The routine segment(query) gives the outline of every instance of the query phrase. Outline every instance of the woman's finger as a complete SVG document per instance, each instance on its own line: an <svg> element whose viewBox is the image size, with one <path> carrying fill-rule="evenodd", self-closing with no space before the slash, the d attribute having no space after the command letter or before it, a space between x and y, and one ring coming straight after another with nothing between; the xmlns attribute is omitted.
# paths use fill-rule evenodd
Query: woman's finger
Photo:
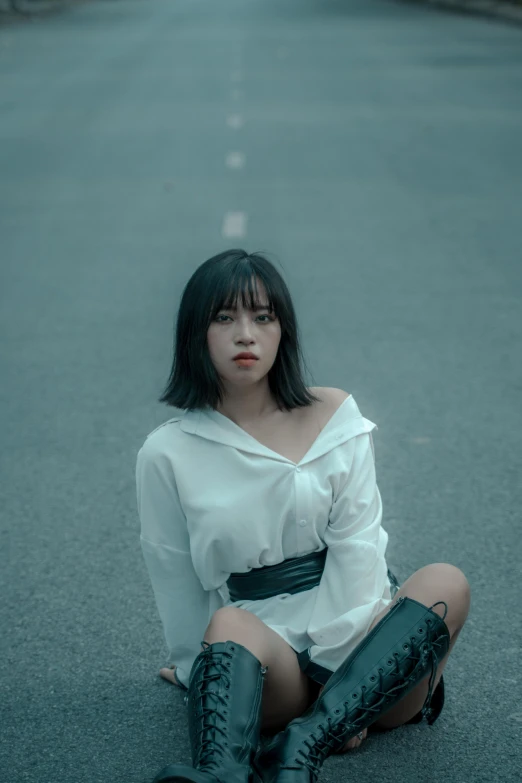
<svg viewBox="0 0 522 783"><path fill-rule="evenodd" d="M174 672L175 666L169 667L163 667L160 671L160 676L173 684L178 685Z"/></svg>

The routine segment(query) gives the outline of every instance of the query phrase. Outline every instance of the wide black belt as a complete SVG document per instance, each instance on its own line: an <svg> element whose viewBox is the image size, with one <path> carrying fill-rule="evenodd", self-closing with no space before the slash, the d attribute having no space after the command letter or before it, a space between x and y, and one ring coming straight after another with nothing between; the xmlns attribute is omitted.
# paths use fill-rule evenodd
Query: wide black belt
<svg viewBox="0 0 522 783"><path fill-rule="evenodd" d="M233 602L244 600L261 600L285 593L293 594L311 589L319 584L324 570L328 548L297 557L288 559L278 564L254 569L246 573L232 573L227 581L230 597ZM388 576L391 586L392 599L401 585L388 567Z"/></svg>
<svg viewBox="0 0 522 783"><path fill-rule="evenodd" d="M261 600L281 594L288 593L294 594L311 589L319 584L323 573L328 549L324 548L323 550L298 557L288 559L278 564L254 569L246 573L232 573L227 581L230 597L233 602L244 600Z"/></svg>

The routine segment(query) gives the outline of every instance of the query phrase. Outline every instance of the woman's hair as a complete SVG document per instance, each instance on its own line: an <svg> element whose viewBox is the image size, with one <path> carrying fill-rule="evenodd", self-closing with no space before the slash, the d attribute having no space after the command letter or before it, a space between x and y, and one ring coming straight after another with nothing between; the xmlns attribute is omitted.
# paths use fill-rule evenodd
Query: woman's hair
<svg viewBox="0 0 522 783"><path fill-rule="evenodd" d="M224 385L213 364L208 350L207 333L210 325L220 310L232 307L241 299L244 308L253 309L259 301L255 283L257 277L264 284L270 309L280 320L281 337L275 362L268 373L269 387L280 410L309 406L318 399L305 387L300 364L306 365L300 346L299 330L290 293L282 277L272 263L258 253L249 254L241 249L231 249L214 256L199 266L189 280L181 297L174 340L174 357L170 376L166 389L158 401L179 409L196 410L209 406L214 409L224 400Z"/></svg>

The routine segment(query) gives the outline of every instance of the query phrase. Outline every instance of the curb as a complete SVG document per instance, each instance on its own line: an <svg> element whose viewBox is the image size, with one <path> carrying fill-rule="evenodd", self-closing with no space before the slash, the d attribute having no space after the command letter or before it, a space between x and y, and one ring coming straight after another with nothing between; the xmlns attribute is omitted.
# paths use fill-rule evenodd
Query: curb
<svg viewBox="0 0 522 783"><path fill-rule="evenodd" d="M498 0L399 0L403 2L413 2L445 10L449 10L497 19L522 26L522 3L518 0L512 0L512 2L498 2ZM20 20L24 18L29 19L45 13L51 14L62 10L66 7L74 4L74 0L44 0L40 2L31 1L27 2L19 2L19 10L14 12L0 0L0 15Z"/></svg>
<svg viewBox="0 0 522 783"><path fill-rule="evenodd" d="M17 9L10 8L5 0L0 0L0 23L12 22L36 21L40 18L57 14L70 7L79 5L88 0L17 0Z"/></svg>
<svg viewBox="0 0 522 783"><path fill-rule="evenodd" d="M512 23L522 25L522 5L518 2L497 2L494 0L412 0L418 4L423 4L431 7L493 18Z"/></svg>
<svg viewBox="0 0 522 783"><path fill-rule="evenodd" d="M512 0L512 2L498 2L498 0L400 0L404 2L414 2L437 8L483 16L522 25L522 3L518 0ZM72 4L69 0L43 0L43 2L19 2L19 11L14 13L0 0L0 12L19 19L35 17L40 13L50 13L61 10Z"/></svg>

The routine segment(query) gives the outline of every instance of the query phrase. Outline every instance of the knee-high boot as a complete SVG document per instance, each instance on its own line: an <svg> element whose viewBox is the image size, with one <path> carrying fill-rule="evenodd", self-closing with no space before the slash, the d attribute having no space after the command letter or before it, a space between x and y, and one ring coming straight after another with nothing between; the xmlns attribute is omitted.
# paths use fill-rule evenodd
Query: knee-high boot
<svg viewBox="0 0 522 783"><path fill-rule="evenodd" d="M195 659L190 675L188 692L185 698L188 709L189 733L193 766L174 764L168 765L154 778L153 783L258 783L258 778L251 765L260 740L262 694L265 674L269 667L262 667L258 658L242 645L232 641L210 644L203 641L207 648Z"/></svg>
<svg viewBox="0 0 522 783"><path fill-rule="evenodd" d="M290 722L285 730L276 735L255 757L254 766L264 783L315 783L321 767L326 757L340 749L347 741L377 720L379 716L389 710L431 672L428 695L422 710L430 723L430 707L433 685L438 664L449 650L450 634L444 620L449 609L444 601L438 602L429 608L413 599L402 597L396 603L331 676L318 700L301 716ZM431 609L441 602L446 606L443 619Z"/></svg>

